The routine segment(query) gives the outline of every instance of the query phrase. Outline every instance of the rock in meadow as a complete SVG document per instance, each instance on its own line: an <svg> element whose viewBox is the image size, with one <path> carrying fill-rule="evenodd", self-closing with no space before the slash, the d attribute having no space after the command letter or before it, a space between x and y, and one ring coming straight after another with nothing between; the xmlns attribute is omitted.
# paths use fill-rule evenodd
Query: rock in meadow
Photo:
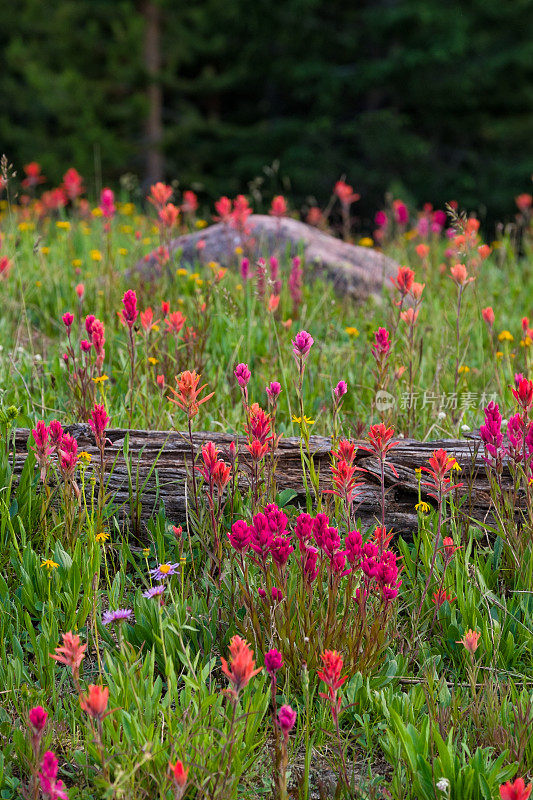
<svg viewBox="0 0 533 800"><path fill-rule="evenodd" d="M235 248L244 247L246 253L253 261L262 256L290 256L301 255L304 260L307 275L322 276L332 281L338 294L360 299L380 295L384 282L396 274L398 266L394 260L371 248L350 244L305 223L287 217L279 219L266 215L253 214L248 221L250 236L244 241L240 232L224 223L217 223L200 231L178 237L171 242L170 250L173 254L179 249L181 264L192 264L199 259L203 262L215 261L224 266L235 264ZM154 255L138 262L135 268L148 278L154 278L160 268Z"/></svg>

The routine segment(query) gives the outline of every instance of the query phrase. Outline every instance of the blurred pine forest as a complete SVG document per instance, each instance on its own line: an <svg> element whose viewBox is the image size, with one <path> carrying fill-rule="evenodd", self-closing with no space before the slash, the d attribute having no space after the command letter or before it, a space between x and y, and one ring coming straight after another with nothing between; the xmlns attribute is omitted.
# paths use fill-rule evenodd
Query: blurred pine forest
<svg viewBox="0 0 533 800"><path fill-rule="evenodd" d="M3 66L0 75L0 149L18 166L37 159L51 182L59 181L67 166L75 165L93 191L129 172L139 176L139 191L158 178L179 178L181 186L196 188L205 199L250 190L249 181L277 161L280 169L265 178L264 193L290 192L293 203L327 202L334 181L344 175L363 197L357 211L370 214L390 190L413 202L458 200L462 206L492 215L509 214L515 193L529 190L533 164L533 0L449 0L355 0L349 3L332 0L188 0L22 0L2 4L0 34Z"/></svg>

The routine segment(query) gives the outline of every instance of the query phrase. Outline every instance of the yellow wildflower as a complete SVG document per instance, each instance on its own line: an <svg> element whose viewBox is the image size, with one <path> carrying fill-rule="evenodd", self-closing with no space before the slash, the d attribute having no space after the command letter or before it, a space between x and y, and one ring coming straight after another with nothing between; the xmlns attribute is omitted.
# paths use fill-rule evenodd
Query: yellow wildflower
<svg viewBox="0 0 533 800"><path fill-rule="evenodd" d="M470 368L466 365L461 365L458 370L459 374L465 374L469 372L470 372Z"/></svg>
<svg viewBox="0 0 533 800"><path fill-rule="evenodd" d="M374 243L373 239L370 237L364 237L359 240L358 244L361 246L366 247L372 247Z"/></svg>
<svg viewBox="0 0 533 800"><path fill-rule="evenodd" d="M59 220L57 221L56 222L56 226L58 229L65 230L70 230L71 226L70 222L66 220Z"/></svg>
<svg viewBox="0 0 533 800"><path fill-rule="evenodd" d="M102 254L100 250L96 249L92 249L90 252L90 256L93 261L98 262L102 260Z"/></svg>
<svg viewBox="0 0 533 800"><path fill-rule="evenodd" d="M315 420L313 420L304 415L303 420L307 425L311 425L315 424ZM293 422L294 422L301 425L302 423L302 417L298 417L294 415L292 417Z"/></svg>
<svg viewBox="0 0 533 800"><path fill-rule="evenodd" d="M118 252L120 256L125 256L128 254L128 250L125 248L119 248Z"/></svg>
<svg viewBox="0 0 533 800"><path fill-rule="evenodd" d="M104 374L102 375L92 379L94 383L98 384L106 381L109 380L108 376Z"/></svg>
<svg viewBox="0 0 533 800"><path fill-rule="evenodd" d="M92 458L90 454L86 451L80 451L78 454L78 460L82 461L88 464L91 462Z"/></svg>
<svg viewBox="0 0 533 800"><path fill-rule="evenodd" d="M74 259L71 261L73 267L78 268L82 266L82 260L78 258Z"/></svg>
<svg viewBox="0 0 533 800"><path fill-rule="evenodd" d="M151 243L151 238L149 237L145 237L142 239L142 243L145 245L150 245Z"/></svg>
<svg viewBox="0 0 533 800"><path fill-rule="evenodd" d="M42 246L40 252L44 255L48 255L50 251L50 248L47 246Z"/></svg>
<svg viewBox="0 0 533 800"><path fill-rule="evenodd" d="M126 234L130 234L134 231L131 225L121 225L119 229L121 233Z"/></svg>
<svg viewBox="0 0 533 800"><path fill-rule="evenodd" d="M350 336L351 336L355 338L359 336L359 332L357 328L353 326L345 328L345 332Z"/></svg>
<svg viewBox="0 0 533 800"><path fill-rule="evenodd" d="M431 506L427 503L423 501L421 501L414 506L416 510L426 514L430 512L431 508Z"/></svg>
<svg viewBox="0 0 533 800"><path fill-rule="evenodd" d="M91 212L92 216L97 217L101 217L103 214L102 209L99 207L94 207Z"/></svg>
<svg viewBox="0 0 533 800"><path fill-rule="evenodd" d="M187 269L183 268L179 268L176 272L176 275L179 276L186 276L188 273Z"/></svg>
<svg viewBox="0 0 533 800"><path fill-rule="evenodd" d="M159 363L158 359L157 359L153 357L149 357L148 360L151 365L155 365Z"/></svg>
<svg viewBox="0 0 533 800"><path fill-rule="evenodd" d="M110 538L110 534L108 532L102 531L95 536L96 540L103 543L108 539Z"/></svg>
<svg viewBox="0 0 533 800"><path fill-rule="evenodd" d="M206 227L207 227L208 224L206 220L202 219L198 219L195 224L195 227L198 229L202 229Z"/></svg>
<svg viewBox="0 0 533 800"><path fill-rule="evenodd" d="M18 230L22 232L35 230L34 229L35 227L34 223L25 221L18 224Z"/></svg>
<svg viewBox="0 0 533 800"><path fill-rule="evenodd" d="M512 334L507 330L503 330L498 336L498 340L501 342L507 341L509 342L513 342L514 338Z"/></svg>
<svg viewBox="0 0 533 800"><path fill-rule="evenodd" d="M50 559L46 559L41 563L41 567L45 568L50 572L55 569L58 568L59 564Z"/></svg>
<svg viewBox="0 0 533 800"><path fill-rule="evenodd" d="M238 246L239 247L236 247L234 252L235 252L236 255L242 255L243 253L244 252L242 247Z"/></svg>

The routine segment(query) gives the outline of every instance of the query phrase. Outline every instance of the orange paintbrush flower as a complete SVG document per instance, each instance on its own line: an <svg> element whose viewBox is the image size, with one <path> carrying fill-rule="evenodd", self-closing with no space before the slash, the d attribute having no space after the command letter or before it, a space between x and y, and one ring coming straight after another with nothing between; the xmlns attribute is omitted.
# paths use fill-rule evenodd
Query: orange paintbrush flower
<svg viewBox="0 0 533 800"><path fill-rule="evenodd" d="M69 632L62 634L63 642L61 646L56 647L54 654L50 654L51 658L59 662L71 667L74 678L77 680L79 675L79 669L88 644L81 644L80 637Z"/></svg>
<svg viewBox="0 0 533 800"><path fill-rule="evenodd" d="M199 406L209 400L215 394L213 392L199 400L199 395L207 385L206 383L198 389L200 377L196 372L187 370L182 373L180 377L176 377L177 390L170 388L176 398L169 397L168 399L184 410L190 418L194 417L198 412Z"/></svg>
<svg viewBox="0 0 533 800"><path fill-rule="evenodd" d="M80 695L80 706L91 718L101 720L105 717L108 703L109 693L109 688L91 684L88 688L88 695Z"/></svg>
<svg viewBox="0 0 533 800"><path fill-rule="evenodd" d="M222 666L222 670L229 680L233 688L231 691L236 697L241 689L244 688L255 675L261 672L262 668L255 669L255 662L253 658L253 651L250 647L247 642L236 634L230 641L229 649L230 653L230 664L223 658L221 658Z"/></svg>

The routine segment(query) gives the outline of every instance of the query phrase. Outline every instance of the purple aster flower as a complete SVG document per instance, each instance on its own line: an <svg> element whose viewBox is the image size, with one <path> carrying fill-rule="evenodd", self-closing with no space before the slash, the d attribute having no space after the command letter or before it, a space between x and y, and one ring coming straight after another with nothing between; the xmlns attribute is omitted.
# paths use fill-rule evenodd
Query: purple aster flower
<svg viewBox="0 0 533 800"><path fill-rule="evenodd" d="M162 585L157 585L149 588L147 591L143 592L143 597L150 599L156 597L161 597L165 590L165 586L161 584Z"/></svg>
<svg viewBox="0 0 533 800"><path fill-rule="evenodd" d="M169 577L173 575L178 571L179 567L179 563L165 563L158 566L157 568L150 570L150 574L157 580L162 581Z"/></svg>
<svg viewBox="0 0 533 800"><path fill-rule="evenodd" d="M121 623L124 621L130 621L133 617L133 611L130 609L117 609L113 611L106 611L102 616L102 621L104 625L107 625L117 623Z"/></svg>

